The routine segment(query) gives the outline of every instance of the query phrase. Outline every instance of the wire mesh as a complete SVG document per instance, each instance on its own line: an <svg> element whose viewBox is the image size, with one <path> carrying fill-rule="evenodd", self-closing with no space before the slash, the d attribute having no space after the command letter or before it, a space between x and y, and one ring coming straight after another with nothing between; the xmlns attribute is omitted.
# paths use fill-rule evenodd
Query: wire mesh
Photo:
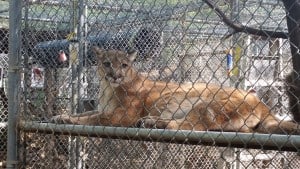
<svg viewBox="0 0 300 169"><path fill-rule="evenodd" d="M8 52L8 44L7 40L8 36L7 35L7 29L3 28L0 31L1 42L0 47L0 168L3 166L6 158L7 144L7 130L8 110L8 103L6 88L7 73L8 63L8 58L7 54Z"/></svg>
<svg viewBox="0 0 300 169"><path fill-rule="evenodd" d="M255 89L257 95L280 119L288 121L294 119L289 112L289 102L286 91L284 78L293 70L289 40L285 39L259 36L236 32L225 23L217 12L208 5L207 1L156 1L144 0L130 1L58 0L28 0L23 2L22 38L22 70L20 117L23 121L48 122L54 115L69 114L79 114L86 111L106 110L109 105L103 105L103 100L111 100L103 93L107 88L100 82L106 80L98 74L98 61L91 49L92 46L98 46L106 50L137 51L137 57L133 65L134 69L151 80L182 84L194 84L200 82L211 85L230 86L246 90ZM108 135L102 139L91 135L81 136L71 133L57 134L54 127L52 133L43 133L38 130L32 132L20 131L19 163L18 168L237 168L241 169L268 168L299 168L299 158L297 153L277 150L264 150L263 143L255 149L234 148L229 145L224 147L197 145L150 141L115 138ZM235 23L270 31L287 31L285 9L281 1L253 1L219 0L212 3ZM7 121L6 110L7 99L1 95L3 101L0 118L1 122ZM0 127L1 141L5 142L6 130ZM0 18L7 19L8 11L0 9ZM5 44L1 49L5 64L7 61ZM233 57L232 65L228 63L229 50ZM190 107L194 107L193 101L189 100ZM8 37L7 32L3 32L4 39ZM9 1L1 1L4 7ZM1 153L6 148L0 146Z"/></svg>

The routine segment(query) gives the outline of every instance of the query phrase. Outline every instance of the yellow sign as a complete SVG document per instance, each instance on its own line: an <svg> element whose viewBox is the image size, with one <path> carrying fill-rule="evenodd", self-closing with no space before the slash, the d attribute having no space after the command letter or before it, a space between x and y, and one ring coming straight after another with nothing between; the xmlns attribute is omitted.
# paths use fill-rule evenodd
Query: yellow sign
<svg viewBox="0 0 300 169"><path fill-rule="evenodd" d="M234 56L233 63L233 67L232 72L231 70L232 75L237 76L239 75L239 63L241 59L242 49L238 44L235 48L233 55Z"/></svg>
<svg viewBox="0 0 300 169"><path fill-rule="evenodd" d="M69 48L69 49L70 55L69 53L70 57L70 63L73 64L74 64L78 62L78 43L70 43Z"/></svg>
<svg viewBox="0 0 300 169"><path fill-rule="evenodd" d="M76 37L76 33L74 32L69 33L66 37L66 38L68 41L72 40Z"/></svg>

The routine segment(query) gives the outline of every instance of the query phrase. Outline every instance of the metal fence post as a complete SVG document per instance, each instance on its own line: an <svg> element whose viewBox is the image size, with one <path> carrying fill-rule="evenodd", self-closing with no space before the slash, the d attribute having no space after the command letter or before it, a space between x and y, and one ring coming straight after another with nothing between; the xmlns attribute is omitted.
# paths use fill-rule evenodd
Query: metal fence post
<svg viewBox="0 0 300 169"><path fill-rule="evenodd" d="M22 5L22 1L18 0L10 0L9 3L9 55L8 78L8 141L7 145L8 149L7 154L7 169L17 168L17 128L16 130L17 125L16 120L17 122L18 104L19 106L18 94L19 96L18 90L20 86L20 69L19 65L20 61L21 37L21 21L22 11L21 13Z"/></svg>

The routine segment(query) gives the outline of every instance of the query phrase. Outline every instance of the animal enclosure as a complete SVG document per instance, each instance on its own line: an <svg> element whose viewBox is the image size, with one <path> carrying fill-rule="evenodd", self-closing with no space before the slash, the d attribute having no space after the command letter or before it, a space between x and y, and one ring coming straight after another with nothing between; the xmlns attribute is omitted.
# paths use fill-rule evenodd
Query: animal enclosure
<svg viewBox="0 0 300 169"><path fill-rule="evenodd" d="M295 121L290 109L300 105L290 105L288 93L294 93L288 89L285 78L293 71L298 76L292 57L290 37L279 37L275 32L286 32L285 36L292 36L288 33L286 9L281 0L243 0L214 0L168 0L164 1L140 0L131 1L125 0L107 0L103 1L89 0L29 0L20 2L0 1L1 6L8 8L11 2L10 10L0 10L0 18L5 22L10 22L10 42L2 47L0 57L5 58L1 71L1 80L8 78L2 72L7 69L9 86L3 86L3 93L8 91L9 115L7 119L7 98L3 96L0 105L0 123L0 133L1 143L7 141L8 145L0 146L0 160L9 168L76 168L80 169L121 168L162 168L167 169L180 168L184 169L199 168L253 169L258 168L300 168L300 159L298 155L300 144L300 136L291 134L280 134L242 133L234 131L210 131L176 130L135 127L96 126L52 123L51 117L64 114L80 114L87 111L97 110L108 105L102 105L101 98L107 97L100 92L104 89L100 82L106 80L98 74L99 61L92 50L92 46L97 46L106 50L137 51L137 57L132 67L140 74L154 81L193 85L200 82L209 85L215 84L224 87L232 87L255 93L281 121ZM17 125L17 133L11 130L7 133L7 123ZM260 30L266 34L253 33L245 27ZM10 48L9 68L7 64L8 44ZM245 26L242 30L235 29L235 25ZM7 151L7 159L1 153Z"/></svg>

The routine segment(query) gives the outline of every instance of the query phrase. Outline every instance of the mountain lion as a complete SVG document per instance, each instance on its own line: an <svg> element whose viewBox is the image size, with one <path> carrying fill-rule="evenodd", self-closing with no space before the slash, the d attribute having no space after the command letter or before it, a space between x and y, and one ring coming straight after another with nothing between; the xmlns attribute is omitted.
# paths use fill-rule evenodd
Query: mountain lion
<svg viewBox="0 0 300 169"><path fill-rule="evenodd" d="M300 134L298 124L286 121L280 121L275 117L271 111L254 93L230 87L225 87L203 83L191 83L179 84L171 82L155 81L151 80L137 72L132 66L136 56L135 52L131 53L115 50L104 50L93 46L93 50L98 60L98 71L100 78L100 97L99 108L95 111L91 111L76 115L69 115L65 114L52 117L52 121L58 123L66 123L86 125L102 125L111 126L134 127L156 128L182 130L186 130L207 131L205 130L218 131L253 132L267 133Z"/></svg>

